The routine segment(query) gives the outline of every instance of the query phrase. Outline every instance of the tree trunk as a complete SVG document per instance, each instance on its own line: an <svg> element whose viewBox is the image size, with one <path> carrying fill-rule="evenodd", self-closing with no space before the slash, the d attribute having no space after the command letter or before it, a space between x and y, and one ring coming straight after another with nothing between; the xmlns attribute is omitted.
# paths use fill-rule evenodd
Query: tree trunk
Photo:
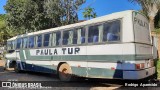
<svg viewBox="0 0 160 90"><path fill-rule="evenodd" d="M155 30L154 23L154 17L150 16L149 17L150 30L153 31Z"/></svg>

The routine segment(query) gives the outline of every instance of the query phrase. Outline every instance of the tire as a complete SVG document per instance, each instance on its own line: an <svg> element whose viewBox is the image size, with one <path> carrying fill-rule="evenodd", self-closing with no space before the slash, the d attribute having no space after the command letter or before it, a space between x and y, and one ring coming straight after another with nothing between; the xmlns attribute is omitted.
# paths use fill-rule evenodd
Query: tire
<svg viewBox="0 0 160 90"><path fill-rule="evenodd" d="M63 81L72 81L73 76L72 73L71 67L66 63L64 63L61 65L60 66L58 70L58 75L60 80Z"/></svg>
<svg viewBox="0 0 160 90"><path fill-rule="evenodd" d="M16 62L14 66L14 70L16 73L20 73L20 69L18 68L18 64Z"/></svg>

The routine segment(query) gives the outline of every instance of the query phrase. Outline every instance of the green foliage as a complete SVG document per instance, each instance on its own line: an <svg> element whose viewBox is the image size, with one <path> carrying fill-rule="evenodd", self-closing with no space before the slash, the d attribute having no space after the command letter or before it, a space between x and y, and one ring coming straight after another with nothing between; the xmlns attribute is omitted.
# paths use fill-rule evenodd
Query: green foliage
<svg viewBox="0 0 160 90"><path fill-rule="evenodd" d="M5 26L5 15L0 14L0 29L4 28Z"/></svg>
<svg viewBox="0 0 160 90"><path fill-rule="evenodd" d="M158 78L160 78L160 60L157 61L157 66Z"/></svg>
<svg viewBox="0 0 160 90"><path fill-rule="evenodd" d="M46 17L50 19L52 23L53 21L55 25L58 26L69 24L74 23L78 21L78 17L77 13L78 11L80 6L84 3L85 3L86 0L47 0L44 2L44 6Z"/></svg>
<svg viewBox="0 0 160 90"><path fill-rule="evenodd" d="M46 28L48 24L47 19L46 20L43 12L43 0L14 0L8 0L6 6L5 5L5 9L7 12L7 24L10 29L15 30L16 30L18 34L21 34L27 32L37 31L37 30Z"/></svg>
<svg viewBox="0 0 160 90"><path fill-rule="evenodd" d="M8 32L10 31L6 28L5 15L0 15L0 46L4 45L7 39L10 38L11 33Z"/></svg>
<svg viewBox="0 0 160 90"><path fill-rule="evenodd" d="M160 28L156 28L153 32L157 33L155 34L160 34Z"/></svg>
<svg viewBox="0 0 160 90"><path fill-rule="evenodd" d="M83 13L83 17L87 19L96 18L97 16L96 11L95 13L94 8L89 7L85 8L85 11Z"/></svg>
<svg viewBox="0 0 160 90"><path fill-rule="evenodd" d="M155 29L154 20L155 16L156 16L158 11L160 8L160 0L127 0L134 3L139 3L137 4L141 5L143 11L146 16L147 14L147 16L149 19L151 32L152 31Z"/></svg>
<svg viewBox="0 0 160 90"><path fill-rule="evenodd" d="M86 1L84 0L8 0L6 5L5 8L5 9L7 13L6 19L8 28L13 30L17 32L19 34L23 34L21 33L36 31L51 28L67 24L74 23L78 21L78 17L77 14L79 7L80 6Z"/></svg>
<svg viewBox="0 0 160 90"><path fill-rule="evenodd" d="M154 21L155 19L154 24L155 22L155 28L160 28L160 11L158 11L157 16L156 14Z"/></svg>

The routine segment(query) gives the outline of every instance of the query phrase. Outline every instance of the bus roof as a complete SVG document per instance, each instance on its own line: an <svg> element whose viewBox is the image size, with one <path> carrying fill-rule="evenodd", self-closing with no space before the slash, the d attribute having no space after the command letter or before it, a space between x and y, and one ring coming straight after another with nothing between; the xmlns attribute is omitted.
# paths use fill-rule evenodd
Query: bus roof
<svg viewBox="0 0 160 90"><path fill-rule="evenodd" d="M6 41L11 41L16 39L18 37L16 36L15 36L11 38Z"/></svg>
<svg viewBox="0 0 160 90"><path fill-rule="evenodd" d="M125 10L127 11L118 12L103 16L91 19L92 20L89 20L77 23L67 25L53 28L48 29L44 30L42 30L38 31L25 34L19 35L7 40L8 41L13 40L19 37L24 37L33 35L38 34L50 32L55 31L67 29L77 27L83 27L87 25L93 24L96 23L94 24L102 22L109 20L112 20L122 18L124 18L127 13L131 13L135 10Z"/></svg>

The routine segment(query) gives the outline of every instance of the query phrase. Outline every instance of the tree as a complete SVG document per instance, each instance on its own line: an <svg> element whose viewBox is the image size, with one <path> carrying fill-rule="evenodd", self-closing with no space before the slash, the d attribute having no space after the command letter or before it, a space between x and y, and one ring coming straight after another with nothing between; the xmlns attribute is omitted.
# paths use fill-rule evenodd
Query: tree
<svg viewBox="0 0 160 90"><path fill-rule="evenodd" d="M135 2L142 6L143 12L145 12L147 15L149 19L150 24L150 28L152 32L153 31L155 27L154 26L154 19L157 13L160 8L160 0L128 0L131 2Z"/></svg>
<svg viewBox="0 0 160 90"><path fill-rule="evenodd" d="M82 4L86 2L86 0L46 0L44 6L47 19L48 18L58 26L69 24L74 23L78 21L78 16L77 14L79 10L79 8Z"/></svg>
<svg viewBox="0 0 160 90"><path fill-rule="evenodd" d="M6 43L7 39L15 35L15 32L13 30L7 29L5 19L6 15L3 14L3 16L1 13L0 18L0 46L2 46Z"/></svg>
<svg viewBox="0 0 160 90"><path fill-rule="evenodd" d="M42 29L46 29L51 26L48 25L50 25L47 18L45 18L45 14L43 12L44 8L43 10L43 1L45 0L8 0L6 5L5 8L5 9L7 13L7 20L6 18L8 28L13 30L17 31L18 34L20 34L28 32L36 31Z"/></svg>
<svg viewBox="0 0 160 90"><path fill-rule="evenodd" d="M5 26L4 17L4 15L0 15L0 46L2 46L4 41L3 39Z"/></svg>
<svg viewBox="0 0 160 90"><path fill-rule="evenodd" d="M85 8L85 11L83 13L83 17L87 19L96 18L97 16L96 11L95 13L94 8L89 7Z"/></svg>
<svg viewBox="0 0 160 90"><path fill-rule="evenodd" d="M155 25L154 24L155 28L158 28L156 29L160 28L160 12L159 10L156 16L155 15L155 19L154 23Z"/></svg>
<svg viewBox="0 0 160 90"><path fill-rule="evenodd" d="M78 20L78 14L77 16L78 8L86 1L84 0L8 0L6 5L5 8L5 9L7 13L7 27L18 32L18 34L22 34L22 33L35 31L42 30L68 24L77 22Z"/></svg>

